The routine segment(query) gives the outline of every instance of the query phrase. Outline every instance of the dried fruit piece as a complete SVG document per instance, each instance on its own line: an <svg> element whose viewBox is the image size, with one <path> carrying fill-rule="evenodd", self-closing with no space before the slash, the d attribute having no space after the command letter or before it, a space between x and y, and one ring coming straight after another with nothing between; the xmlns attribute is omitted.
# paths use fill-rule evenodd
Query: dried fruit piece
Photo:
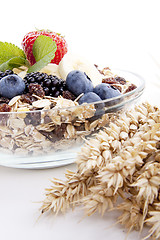
<svg viewBox="0 0 160 240"><path fill-rule="evenodd" d="M38 112L31 112L27 113L25 118L24 121L26 125L33 124L31 125L36 126L40 124L41 122L41 112L37 111Z"/></svg>
<svg viewBox="0 0 160 240"><path fill-rule="evenodd" d="M134 84L133 84L129 85L129 86L125 91L124 93L127 93L137 88L138 87Z"/></svg>
<svg viewBox="0 0 160 240"><path fill-rule="evenodd" d="M112 84L116 84L117 82L115 78L113 77L109 78L104 78L102 81L102 83Z"/></svg>
<svg viewBox="0 0 160 240"><path fill-rule="evenodd" d="M4 103L8 104L10 100L9 99L4 97L0 97L0 104L3 103Z"/></svg>
<svg viewBox="0 0 160 240"><path fill-rule="evenodd" d="M38 99L36 99L36 98L29 93L25 94L22 94L21 97L21 101L26 103L31 104Z"/></svg>
<svg viewBox="0 0 160 240"><path fill-rule="evenodd" d="M112 84L113 87L117 89L122 93L122 87L120 85Z"/></svg>
<svg viewBox="0 0 160 240"><path fill-rule="evenodd" d="M42 98L45 96L45 93L42 87L41 86L41 85L33 83L29 84L29 92L32 96L34 94Z"/></svg>
<svg viewBox="0 0 160 240"><path fill-rule="evenodd" d="M126 82L125 78L118 76L116 76L115 79L116 81L123 85L127 84L126 83Z"/></svg>
<svg viewBox="0 0 160 240"><path fill-rule="evenodd" d="M63 98L72 100L73 102L76 98L70 91L66 90L65 91L64 90L62 94Z"/></svg>
<svg viewBox="0 0 160 240"><path fill-rule="evenodd" d="M2 103L1 105L0 103L0 112L10 112L11 111L11 107L7 104L6 103Z"/></svg>
<svg viewBox="0 0 160 240"><path fill-rule="evenodd" d="M56 125L53 131L49 132L43 130L39 130L40 133L42 134L51 141L54 142L55 142L61 139L64 135L65 129L66 131L67 124L63 123L62 124L58 126L59 125Z"/></svg>

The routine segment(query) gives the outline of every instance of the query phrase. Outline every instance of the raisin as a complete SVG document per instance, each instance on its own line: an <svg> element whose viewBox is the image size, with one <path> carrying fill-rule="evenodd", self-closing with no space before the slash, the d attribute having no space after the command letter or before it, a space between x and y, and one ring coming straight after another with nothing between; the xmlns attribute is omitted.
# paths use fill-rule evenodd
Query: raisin
<svg viewBox="0 0 160 240"><path fill-rule="evenodd" d="M50 117L47 115L44 117L44 124L50 123L52 121Z"/></svg>
<svg viewBox="0 0 160 240"><path fill-rule="evenodd" d="M30 94L34 94L38 96L43 98L45 95L45 93L41 85L33 83L32 83L30 84L29 85L29 92Z"/></svg>
<svg viewBox="0 0 160 240"><path fill-rule="evenodd" d="M9 114L4 113L6 114L1 113L0 116L0 125L3 126L7 126L7 123L9 118Z"/></svg>
<svg viewBox="0 0 160 240"><path fill-rule="evenodd" d="M57 138L60 139L62 138L66 129L67 125L64 123L62 123L59 127L58 124L54 130L54 132Z"/></svg>
<svg viewBox="0 0 160 240"><path fill-rule="evenodd" d="M5 114L7 113L3 114L1 113L0 116L0 125L2 126L6 126L7 125L8 117L9 119L9 114ZM1 105L0 103L0 112L9 112L11 111L11 107L7 104L6 103L2 103Z"/></svg>
<svg viewBox="0 0 160 240"><path fill-rule="evenodd" d="M112 78L106 78L102 80L102 83L112 84L116 84L117 82L114 77L110 77Z"/></svg>
<svg viewBox="0 0 160 240"><path fill-rule="evenodd" d="M43 130L39 130L39 132L51 141L54 142L61 140L64 136L64 133L66 129L67 124L63 123L59 126L57 125L53 131L51 132L47 132Z"/></svg>
<svg viewBox="0 0 160 240"><path fill-rule="evenodd" d="M107 67L102 70L100 70L97 64L94 64L95 68L96 67L100 74L104 75L105 77L104 71L107 70L111 70Z"/></svg>
<svg viewBox="0 0 160 240"><path fill-rule="evenodd" d="M6 103L2 103L1 105L0 103L0 112L10 112L11 111L11 107L7 104Z"/></svg>
<svg viewBox="0 0 160 240"><path fill-rule="evenodd" d="M128 85L130 86L126 89L124 93L127 93L137 88L137 86L133 84L130 84L132 85Z"/></svg>
<svg viewBox="0 0 160 240"><path fill-rule="evenodd" d="M124 85L126 84L126 80L122 77L117 76L116 78L115 76L115 80L121 84Z"/></svg>
<svg viewBox="0 0 160 240"><path fill-rule="evenodd" d="M85 127L83 123L80 125L75 127L77 131L85 131Z"/></svg>
<svg viewBox="0 0 160 240"><path fill-rule="evenodd" d="M25 124L27 125L32 124L34 126L36 126L40 124L41 122L41 112L37 111L38 112L31 112L27 113L26 117L24 119Z"/></svg>
<svg viewBox="0 0 160 240"><path fill-rule="evenodd" d="M122 87L118 85L114 84L112 84L112 86L119 90L121 93L122 91Z"/></svg>
<svg viewBox="0 0 160 240"><path fill-rule="evenodd" d="M102 83L113 84L117 84L118 83L122 85L125 85L126 84L126 80L122 77L117 76L117 77L104 78L102 81Z"/></svg>
<svg viewBox="0 0 160 240"><path fill-rule="evenodd" d="M0 104L3 103L4 103L8 104L10 100L9 99L4 97L0 97Z"/></svg>
<svg viewBox="0 0 160 240"><path fill-rule="evenodd" d="M157 200L160 201L160 189L159 187L158 193Z"/></svg>
<svg viewBox="0 0 160 240"><path fill-rule="evenodd" d="M29 93L25 94L24 93L21 97L21 101L26 103L31 104L38 99L36 99L36 98Z"/></svg>
<svg viewBox="0 0 160 240"><path fill-rule="evenodd" d="M104 70L110 70L110 68L109 67L105 67L105 68L102 69Z"/></svg>
<svg viewBox="0 0 160 240"><path fill-rule="evenodd" d="M108 71L109 70L110 72L110 68L108 67L106 67L101 70L98 71L105 76L106 76L106 71Z"/></svg>
<svg viewBox="0 0 160 240"><path fill-rule="evenodd" d="M73 100L73 101L76 99L75 95L73 95L70 91L66 90L65 92L64 90L62 94L63 98Z"/></svg>
<svg viewBox="0 0 160 240"><path fill-rule="evenodd" d="M157 141L156 148L159 149L160 149L160 140L158 143Z"/></svg>

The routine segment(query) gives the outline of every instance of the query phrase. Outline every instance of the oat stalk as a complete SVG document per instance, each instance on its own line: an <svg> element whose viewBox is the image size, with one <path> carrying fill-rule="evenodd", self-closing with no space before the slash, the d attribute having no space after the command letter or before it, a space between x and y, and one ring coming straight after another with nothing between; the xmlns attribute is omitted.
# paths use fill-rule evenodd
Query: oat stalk
<svg viewBox="0 0 160 240"><path fill-rule="evenodd" d="M143 239L147 239L152 236L155 239L159 239L160 237L160 201L159 203L155 203L155 211L149 211L149 215L151 216L150 218L146 219L146 223L150 224L152 226L150 230L149 231L148 237L147 235L146 238Z"/></svg>
<svg viewBox="0 0 160 240"><path fill-rule="evenodd" d="M46 197L41 207L41 213L45 213L46 212L51 211L57 214L60 212L65 213L67 209L72 208L74 208L77 203L80 199L81 198L87 195L89 190L88 190L90 186L94 185L96 180L93 176L85 176L68 170L66 173L66 180L64 181L55 178L51 180L51 181L53 185L49 188L46 189L46 194L45 192Z"/></svg>
<svg viewBox="0 0 160 240"><path fill-rule="evenodd" d="M70 207L74 208L76 204L83 204L86 215L90 216L97 211L102 215L109 209L115 208L123 212L117 221L125 226L129 232L133 229L142 231L143 227L147 222L151 224L149 236L154 235L158 240L159 234L159 227L160 180L160 110L156 107L154 107L147 103L143 103L135 107L131 111L127 111L121 115L106 127L92 138L86 141L77 158L77 165L78 169L76 173L70 172L66 173L67 181L53 180L54 185L46 191L46 197L41 208L42 213L50 210L56 213L60 211L64 212ZM123 203L116 207L118 197L123 198ZM157 205L159 207L152 207Z"/></svg>

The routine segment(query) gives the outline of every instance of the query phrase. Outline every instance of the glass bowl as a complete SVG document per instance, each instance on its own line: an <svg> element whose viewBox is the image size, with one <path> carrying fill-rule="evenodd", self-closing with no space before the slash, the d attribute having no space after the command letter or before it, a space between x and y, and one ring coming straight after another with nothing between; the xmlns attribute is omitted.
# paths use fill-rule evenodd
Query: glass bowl
<svg viewBox="0 0 160 240"><path fill-rule="evenodd" d="M143 92L145 84L144 83L144 79L140 76L134 73L127 71L113 69L114 73L124 78L138 87L134 90L114 98L94 103L80 105L78 106L63 108L54 108L47 110L40 110L24 112L12 112L0 113L0 165L18 168L38 169L45 168L52 168L73 163L76 159L77 152L79 151L84 142L84 138L90 138L101 129L112 121L114 117L128 108L139 99Z"/></svg>

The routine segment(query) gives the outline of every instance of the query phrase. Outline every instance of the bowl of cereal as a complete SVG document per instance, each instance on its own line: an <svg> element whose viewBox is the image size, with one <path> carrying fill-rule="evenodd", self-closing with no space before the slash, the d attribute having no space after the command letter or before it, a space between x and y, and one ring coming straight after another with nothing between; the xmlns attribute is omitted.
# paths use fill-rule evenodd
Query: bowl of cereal
<svg viewBox="0 0 160 240"><path fill-rule="evenodd" d="M11 62L12 68L8 65L4 64L0 66L0 159L0 165L18 168L26 168L35 169L56 167L72 163L76 160L77 153L85 141L110 123L119 113L123 111L140 98L144 89L144 81L142 77L132 72L116 69L111 69L107 67L99 69L97 65L93 65L75 56L66 53L58 64L53 62L43 65L37 70L37 64L29 66L29 63L17 67L17 62L13 64L13 58Z"/></svg>

